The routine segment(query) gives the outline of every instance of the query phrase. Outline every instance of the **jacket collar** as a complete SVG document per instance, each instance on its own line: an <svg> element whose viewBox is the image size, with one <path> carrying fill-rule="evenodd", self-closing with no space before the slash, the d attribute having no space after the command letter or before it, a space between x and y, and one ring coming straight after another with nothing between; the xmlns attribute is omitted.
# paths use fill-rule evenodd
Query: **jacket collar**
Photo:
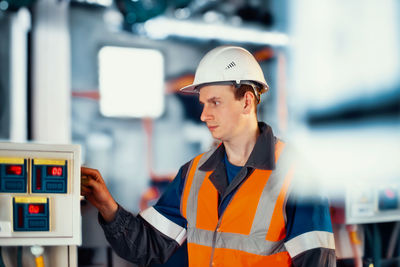
<svg viewBox="0 0 400 267"><path fill-rule="evenodd" d="M252 151L245 165L247 167L256 169L271 170L275 170L275 145L277 138L273 135L272 128L264 122L259 122L258 126L260 130L260 134ZM209 159L200 166L199 170L204 171L211 171L215 170L218 164L224 159L225 148L222 142L221 144L216 150L209 158Z"/></svg>

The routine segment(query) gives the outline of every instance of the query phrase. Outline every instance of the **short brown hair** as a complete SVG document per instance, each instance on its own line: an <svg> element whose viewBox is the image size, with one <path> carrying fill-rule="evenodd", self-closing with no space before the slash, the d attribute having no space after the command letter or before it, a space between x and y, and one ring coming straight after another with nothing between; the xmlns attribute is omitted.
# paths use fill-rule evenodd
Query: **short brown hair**
<svg viewBox="0 0 400 267"><path fill-rule="evenodd" d="M259 104L259 100L257 96L254 91L254 89L257 90L256 86L253 90L253 88L251 85L247 84L239 84L241 85L237 88L235 88L234 95L234 96L236 100L240 100L244 97L245 93L249 91L254 95L255 101L255 112L257 115L257 105Z"/></svg>

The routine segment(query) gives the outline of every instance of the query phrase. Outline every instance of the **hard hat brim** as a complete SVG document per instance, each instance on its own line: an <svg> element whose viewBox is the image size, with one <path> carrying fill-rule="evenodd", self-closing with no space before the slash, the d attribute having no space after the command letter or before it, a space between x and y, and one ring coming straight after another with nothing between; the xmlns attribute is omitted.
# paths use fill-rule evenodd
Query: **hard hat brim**
<svg viewBox="0 0 400 267"><path fill-rule="evenodd" d="M181 92L187 94L198 94L199 92L200 91L195 88L201 84L191 84L193 85L189 85L184 87L180 89Z"/></svg>
<svg viewBox="0 0 400 267"><path fill-rule="evenodd" d="M180 89L181 92L187 94L199 94L199 86L200 88L207 85L217 84L221 84L226 83L233 82L235 81L221 81L219 82L203 83L193 84L186 86ZM261 89L260 92L260 93L264 93L268 91L269 89L269 88L268 84L262 82L256 81L258 82L251 81L254 83L255 83L259 84Z"/></svg>

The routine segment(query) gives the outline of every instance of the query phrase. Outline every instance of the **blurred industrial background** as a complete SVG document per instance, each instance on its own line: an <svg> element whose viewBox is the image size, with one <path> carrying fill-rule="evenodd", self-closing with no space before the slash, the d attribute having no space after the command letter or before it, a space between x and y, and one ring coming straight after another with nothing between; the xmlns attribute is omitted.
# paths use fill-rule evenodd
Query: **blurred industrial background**
<svg viewBox="0 0 400 267"><path fill-rule="evenodd" d="M219 45L239 45L249 50L260 63L271 89L262 99L258 113L259 119L270 124L279 138L295 143L323 185L331 201L338 266L400 266L400 5L400 1L358 0L344 1L290 0L29 0L0 0L0 140L14 142L39 142L82 145L82 165L99 168L114 198L131 212L136 213L154 203L181 166L197 154L208 149L214 142L206 127L199 120L201 110L196 97L181 94L178 89L192 82L197 64L207 51ZM110 248L97 221L97 211L82 199L82 246L71 248L77 252L77 266L135 266L118 257ZM3 247L2 254L7 266L16 266L16 247ZM185 255L181 251L165 266L176 266ZM34 266L33 258L24 255L24 266ZM49 248L47 253L54 253L55 248Z"/></svg>

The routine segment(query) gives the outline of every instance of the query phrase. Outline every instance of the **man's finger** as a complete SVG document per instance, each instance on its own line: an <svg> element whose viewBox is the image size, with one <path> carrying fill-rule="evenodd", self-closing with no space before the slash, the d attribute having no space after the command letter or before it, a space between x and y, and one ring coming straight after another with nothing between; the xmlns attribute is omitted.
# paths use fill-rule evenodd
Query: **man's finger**
<svg viewBox="0 0 400 267"><path fill-rule="evenodd" d="M85 167L81 167L81 177L88 177L97 181L99 181L101 180L101 176L98 170Z"/></svg>
<svg viewBox="0 0 400 267"><path fill-rule="evenodd" d="M90 182L91 178L91 177L86 175L82 175L81 178L81 183L82 185L86 185Z"/></svg>
<svg viewBox="0 0 400 267"><path fill-rule="evenodd" d="M81 187L81 195L85 195L85 196L90 194L92 193L92 189L90 188L85 187Z"/></svg>
<svg viewBox="0 0 400 267"><path fill-rule="evenodd" d="M95 180L90 177L89 179L82 180L81 182L81 186L84 187L92 189L90 190L95 190L99 188L101 185L101 183L100 182Z"/></svg>

